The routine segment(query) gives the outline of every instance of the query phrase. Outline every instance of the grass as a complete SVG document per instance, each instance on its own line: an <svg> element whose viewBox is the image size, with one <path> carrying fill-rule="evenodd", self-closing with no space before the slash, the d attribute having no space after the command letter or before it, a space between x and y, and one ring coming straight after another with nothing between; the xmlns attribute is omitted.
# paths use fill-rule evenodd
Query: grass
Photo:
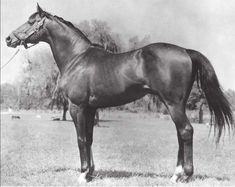
<svg viewBox="0 0 235 187"><path fill-rule="evenodd" d="M87 184L90 186L135 186L139 185L148 186L166 186L173 185L168 181L173 173L175 166L178 146L174 124L170 120L158 119L153 115L143 114L135 114L124 112L106 112L101 114L102 119L100 123L101 127L95 127L94 134L93 153L96 166L95 177L93 181ZM1 114L1 185L44 186L53 186L57 185L62 186L73 186L78 185L78 180L80 163L75 130L72 122L52 121L51 117L56 114L44 113L40 114L41 118L37 118L35 112L25 112L20 114L21 120L12 120L10 114ZM180 183L174 186L230 186L235 185L235 152L234 139L229 140L226 134L218 148L208 134L209 129L206 125L193 124L195 130L194 139L194 156L195 174L190 182L186 184Z"/></svg>

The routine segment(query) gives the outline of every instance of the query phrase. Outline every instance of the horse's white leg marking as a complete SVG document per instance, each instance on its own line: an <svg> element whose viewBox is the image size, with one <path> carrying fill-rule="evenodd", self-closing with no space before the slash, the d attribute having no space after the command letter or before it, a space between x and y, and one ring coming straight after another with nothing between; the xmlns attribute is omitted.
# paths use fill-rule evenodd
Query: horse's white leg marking
<svg viewBox="0 0 235 187"><path fill-rule="evenodd" d="M87 177L88 170L86 171L81 173L78 179L79 184L86 184L87 182L86 175Z"/></svg>
<svg viewBox="0 0 235 187"><path fill-rule="evenodd" d="M173 183L177 183L177 181L183 174L184 173L183 169L184 168L180 165L176 167L174 174L171 178L170 181Z"/></svg>

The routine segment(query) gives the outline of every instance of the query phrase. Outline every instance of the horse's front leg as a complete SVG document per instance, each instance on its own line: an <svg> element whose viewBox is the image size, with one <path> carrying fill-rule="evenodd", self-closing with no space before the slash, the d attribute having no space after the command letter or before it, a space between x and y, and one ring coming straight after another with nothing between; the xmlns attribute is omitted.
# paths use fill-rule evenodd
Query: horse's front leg
<svg viewBox="0 0 235 187"><path fill-rule="evenodd" d="M91 109L87 106L77 106L73 104L70 104L70 113L75 125L77 136L78 145L80 154L81 168L81 173L79 177L79 183L85 183L90 179L89 175L90 176L94 170L94 163L93 161L91 148L93 131L94 120L95 110Z"/></svg>
<svg viewBox="0 0 235 187"><path fill-rule="evenodd" d="M95 123L95 117L96 109L91 108L87 108L86 113L86 133L87 145L86 143L88 153L89 165L89 171L87 177L88 180L91 180L92 178L92 174L95 168L94 162L93 159L92 149L93 135L93 130Z"/></svg>

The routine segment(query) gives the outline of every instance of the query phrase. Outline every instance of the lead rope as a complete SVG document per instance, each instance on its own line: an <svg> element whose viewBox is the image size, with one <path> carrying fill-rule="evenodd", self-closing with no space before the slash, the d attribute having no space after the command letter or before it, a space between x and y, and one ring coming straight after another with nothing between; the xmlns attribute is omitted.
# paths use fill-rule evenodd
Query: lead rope
<svg viewBox="0 0 235 187"><path fill-rule="evenodd" d="M13 55L5 64L1 66L1 70L8 64L12 61L13 58L17 55L20 50L19 48Z"/></svg>

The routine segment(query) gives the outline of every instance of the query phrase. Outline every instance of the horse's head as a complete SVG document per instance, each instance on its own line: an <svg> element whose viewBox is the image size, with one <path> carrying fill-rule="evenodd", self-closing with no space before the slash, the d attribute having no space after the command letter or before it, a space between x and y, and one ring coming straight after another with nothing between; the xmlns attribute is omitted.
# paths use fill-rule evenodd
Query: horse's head
<svg viewBox="0 0 235 187"><path fill-rule="evenodd" d="M37 5L37 12L36 12L30 16L27 22L22 25L10 34L6 39L7 46L15 48L16 47L19 45L24 45L26 49L27 48L28 48L27 44L29 43L34 44L38 43L40 41L44 41L45 39L45 35L46 31L45 27L45 23L44 23L47 18L47 13L42 10L38 4Z"/></svg>

